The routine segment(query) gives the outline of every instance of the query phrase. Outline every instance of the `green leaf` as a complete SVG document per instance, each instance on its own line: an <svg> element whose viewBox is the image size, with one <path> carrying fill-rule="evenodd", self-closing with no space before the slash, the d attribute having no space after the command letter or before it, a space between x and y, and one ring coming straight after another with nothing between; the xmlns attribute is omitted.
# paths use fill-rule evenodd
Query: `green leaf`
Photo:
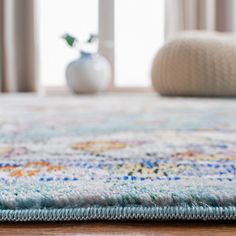
<svg viewBox="0 0 236 236"><path fill-rule="evenodd" d="M95 34L90 34L89 39L88 37L87 43L92 43L98 39L98 36Z"/></svg>
<svg viewBox="0 0 236 236"><path fill-rule="evenodd" d="M73 47L78 40L73 36L67 33L65 34L64 34L62 38L65 40L70 47Z"/></svg>

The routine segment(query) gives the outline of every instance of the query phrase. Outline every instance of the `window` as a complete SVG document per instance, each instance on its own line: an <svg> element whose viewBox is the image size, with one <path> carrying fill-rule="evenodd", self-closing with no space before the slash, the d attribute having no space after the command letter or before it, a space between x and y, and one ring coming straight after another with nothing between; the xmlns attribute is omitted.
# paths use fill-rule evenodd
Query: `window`
<svg viewBox="0 0 236 236"><path fill-rule="evenodd" d="M150 86L150 71L153 58L158 49L162 44L164 40L164 0L117 0L115 3L115 84L119 86Z"/></svg>
<svg viewBox="0 0 236 236"><path fill-rule="evenodd" d="M104 33L101 29L112 30L114 41L112 44L110 37L103 45L111 45L115 47L108 53L113 54L114 81L114 85L120 87L146 87L150 85L150 71L152 60L156 52L163 42L164 35L163 31L164 25L164 0L68 0L39 0L40 32L40 44L41 82L43 86L65 86L65 70L68 63L78 57L78 53L75 49L68 48L60 37L67 32L81 38L85 38L91 33L98 33L100 28L100 37L105 41L109 32ZM111 26L106 24L113 22ZM115 9L107 9L113 7Z"/></svg>
<svg viewBox="0 0 236 236"><path fill-rule="evenodd" d="M91 33L98 33L98 0L39 0L39 16L40 30L39 34L40 40L40 65L41 67L40 72L41 82L43 86L61 86L65 85L65 70L68 63L79 56L79 52L71 48L69 48L61 38L62 35L67 32L81 38L86 38Z"/></svg>

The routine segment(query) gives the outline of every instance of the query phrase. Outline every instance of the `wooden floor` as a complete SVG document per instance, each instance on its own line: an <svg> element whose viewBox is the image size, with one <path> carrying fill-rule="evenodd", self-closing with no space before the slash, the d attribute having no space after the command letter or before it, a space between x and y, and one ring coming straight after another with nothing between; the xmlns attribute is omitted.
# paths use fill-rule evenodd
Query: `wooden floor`
<svg viewBox="0 0 236 236"><path fill-rule="evenodd" d="M232 235L236 235L236 222L227 223L219 222L189 222L185 223L181 222L141 222L137 223L133 222L125 222L113 223L109 222L91 223L83 223L73 222L67 223L61 222L59 223L14 223L0 224L0 235L69 235L158 235L162 236L181 235L195 235L193 236L202 235L217 235L221 236Z"/></svg>

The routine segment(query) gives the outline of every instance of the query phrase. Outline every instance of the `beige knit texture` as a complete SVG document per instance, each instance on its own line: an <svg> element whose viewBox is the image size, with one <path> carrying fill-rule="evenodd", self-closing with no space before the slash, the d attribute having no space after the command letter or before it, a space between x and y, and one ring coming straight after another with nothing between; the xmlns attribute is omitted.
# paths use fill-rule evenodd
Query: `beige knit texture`
<svg viewBox="0 0 236 236"><path fill-rule="evenodd" d="M187 33L183 33L166 43L158 52L154 60L152 68L152 82L156 91L162 95L173 96L236 96L236 36L228 34L218 33L189 32Z"/></svg>

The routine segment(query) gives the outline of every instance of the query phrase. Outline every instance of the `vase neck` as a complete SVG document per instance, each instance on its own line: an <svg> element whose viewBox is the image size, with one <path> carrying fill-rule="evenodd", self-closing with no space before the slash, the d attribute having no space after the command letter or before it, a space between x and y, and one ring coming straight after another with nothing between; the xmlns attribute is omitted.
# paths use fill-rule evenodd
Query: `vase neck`
<svg viewBox="0 0 236 236"><path fill-rule="evenodd" d="M81 51L80 53L80 57L83 58L89 58L93 56L95 54L93 53Z"/></svg>

